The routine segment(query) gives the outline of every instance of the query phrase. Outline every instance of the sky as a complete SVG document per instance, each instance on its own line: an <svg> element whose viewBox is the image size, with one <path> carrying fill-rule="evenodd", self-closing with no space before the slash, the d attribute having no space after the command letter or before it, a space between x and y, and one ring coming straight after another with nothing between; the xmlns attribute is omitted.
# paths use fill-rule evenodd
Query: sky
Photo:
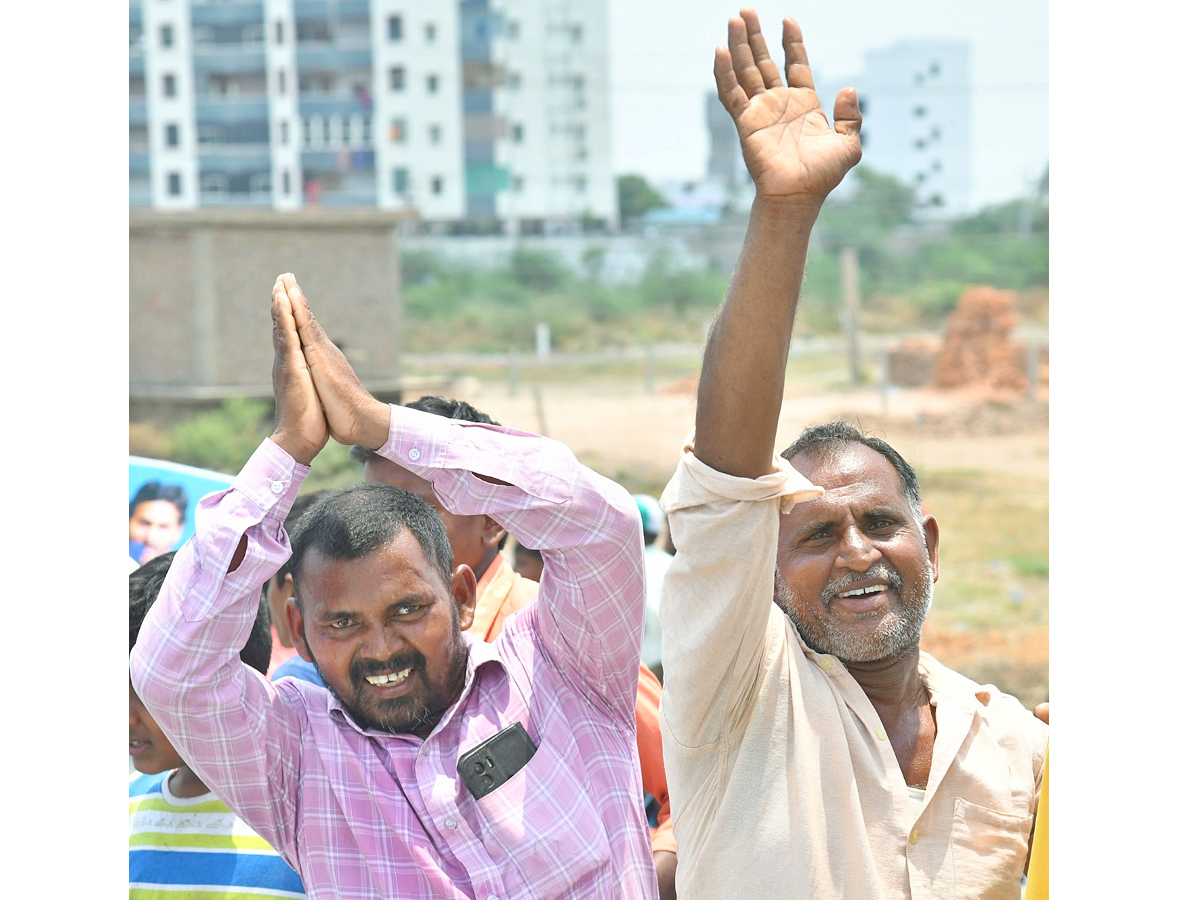
<svg viewBox="0 0 1200 900"><path fill-rule="evenodd" d="M781 22L789 14L801 24L811 64L820 79L852 86L850 80L861 71L865 51L885 48L900 41L925 38L962 39L973 45L973 157L975 206L1027 196L1049 160L1049 15L1046 0L1008 0L1004 4L948 0L900 3L895 0L854 0L810 5L772 1L756 4L775 62L782 61ZM740 7L725 0L608 0L614 170L619 174L638 172L652 181L702 178L708 151L703 99L713 88L712 64L715 46L726 44L726 22Z"/></svg>

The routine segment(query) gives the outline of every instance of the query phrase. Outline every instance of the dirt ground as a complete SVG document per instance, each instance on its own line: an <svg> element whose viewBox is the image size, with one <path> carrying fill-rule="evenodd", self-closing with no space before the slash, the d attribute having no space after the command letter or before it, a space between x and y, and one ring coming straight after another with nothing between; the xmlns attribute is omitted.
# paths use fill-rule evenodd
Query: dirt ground
<svg viewBox="0 0 1200 900"><path fill-rule="evenodd" d="M885 399L878 390L840 391L815 395L788 384L776 447L783 448L805 425L841 415L850 417L895 445L917 469L966 470L1018 476L1027 484L1049 486L1049 427L1047 398L997 397L967 390L893 389ZM505 385L461 384L459 396L475 402L506 426L546 433L567 443L581 460L634 490L658 494L669 478L694 417L695 381L689 379L650 395L631 387L523 387L510 397ZM948 665L984 683L993 682L1030 706L1048 698L1049 636L1047 625L959 630L939 627L933 618L926 628L921 645Z"/></svg>

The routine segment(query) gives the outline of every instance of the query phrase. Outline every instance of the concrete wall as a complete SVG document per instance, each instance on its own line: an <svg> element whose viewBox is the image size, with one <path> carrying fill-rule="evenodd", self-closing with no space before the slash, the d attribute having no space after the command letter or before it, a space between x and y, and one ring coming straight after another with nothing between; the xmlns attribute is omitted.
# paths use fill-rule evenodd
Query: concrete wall
<svg viewBox="0 0 1200 900"><path fill-rule="evenodd" d="M396 383L401 351L401 290L397 248L397 215L374 210L307 210L291 213L249 210L203 210L175 213L131 209L129 229L130 275L130 403L160 401L196 402L240 394L269 396L273 354L270 312L270 291L279 272L293 271L327 333L344 350L359 376L373 389Z"/></svg>

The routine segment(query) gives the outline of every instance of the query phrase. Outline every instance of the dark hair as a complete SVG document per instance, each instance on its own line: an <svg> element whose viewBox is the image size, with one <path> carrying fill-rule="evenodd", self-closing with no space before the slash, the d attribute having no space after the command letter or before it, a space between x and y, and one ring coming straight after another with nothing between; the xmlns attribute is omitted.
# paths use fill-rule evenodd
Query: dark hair
<svg viewBox="0 0 1200 900"><path fill-rule="evenodd" d="M408 408L456 420L482 424L500 425L486 414L464 401L430 395L425 395L417 400L403 405ZM363 464L378 456L373 450L359 445L351 446L350 454L353 459Z"/></svg>
<svg viewBox="0 0 1200 900"><path fill-rule="evenodd" d="M284 521L284 527L288 534L292 535L296 530L299 522L304 513L311 507L316 500L328 493L328 489L322 489L298 496ZM274 576L277 587L282 588L287 574L292 573L294 555L285 562Z"/></svg>
<svg viewBox="0 0 1200 900"><path fill-rule="evenodd" d="M446 585L450 585L453 568L452 550L442 520L429 504L415 494L381 483L359 483L342 489L330 491L315 502L301 518L292 539L292 568L297 604L301 603L303 566L308 552L317 552L330 559L341 560L360 559L388 543L405 528L413 534L427 559L438 571Z"/></svg>
<svg viewBox="0 0 1200 900"><path fill-rule="evenodd" d="M165 484L158 481L150 481L142 484L129 503L129 519L133 518L135 511L142 503L163 500L170 502L175 505L179 512L180 522L185 522L188 499L186 492L181 485L173 484Z"/></svg>
<svg viewBox="0 0 1200 900"><path fill-rule="evenodd" d="M152 559L129 574L130 605L129 610L130 623L130 650L133 649L146 614L157 599L169 568L175 556L175 552L168 552ZM272 648L269 607L260 597L258 609L248 640L240 652L241 661L265 675L269 666Z"/></svg>
<svg viewBox="0 0 1200 900"><path fill-rule="evenodd" d="M835 421L808 427L801 434L781 455L790 462L796 455L805 454L827 459L846 448L852 442L868 447L884 456L898 473L904 493L917 518L921 519L921 501L919 485L915 471L893 447L880 438L868 436L851 423L840 419Z"/></svg>

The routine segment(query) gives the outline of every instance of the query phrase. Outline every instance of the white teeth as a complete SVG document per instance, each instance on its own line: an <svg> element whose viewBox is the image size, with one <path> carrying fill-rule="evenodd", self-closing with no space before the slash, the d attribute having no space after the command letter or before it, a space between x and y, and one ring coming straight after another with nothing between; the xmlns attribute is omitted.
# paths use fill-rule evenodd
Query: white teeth
<svg viewBox="0 0 1200 900"><path fill-rule="evenodd" d="M877 585L861 589L856 589L843 592L836 595L839 597L844 597L863 596L879 592L886 590L886 587Z"/></svg>
<svg viewBox="0 0 1200 900"><path fill-rule="evenodd" d="M404 681L412 671L411 667L399 672L376 676L367 676L366 680L374 686L394 686Z"/></svg>

